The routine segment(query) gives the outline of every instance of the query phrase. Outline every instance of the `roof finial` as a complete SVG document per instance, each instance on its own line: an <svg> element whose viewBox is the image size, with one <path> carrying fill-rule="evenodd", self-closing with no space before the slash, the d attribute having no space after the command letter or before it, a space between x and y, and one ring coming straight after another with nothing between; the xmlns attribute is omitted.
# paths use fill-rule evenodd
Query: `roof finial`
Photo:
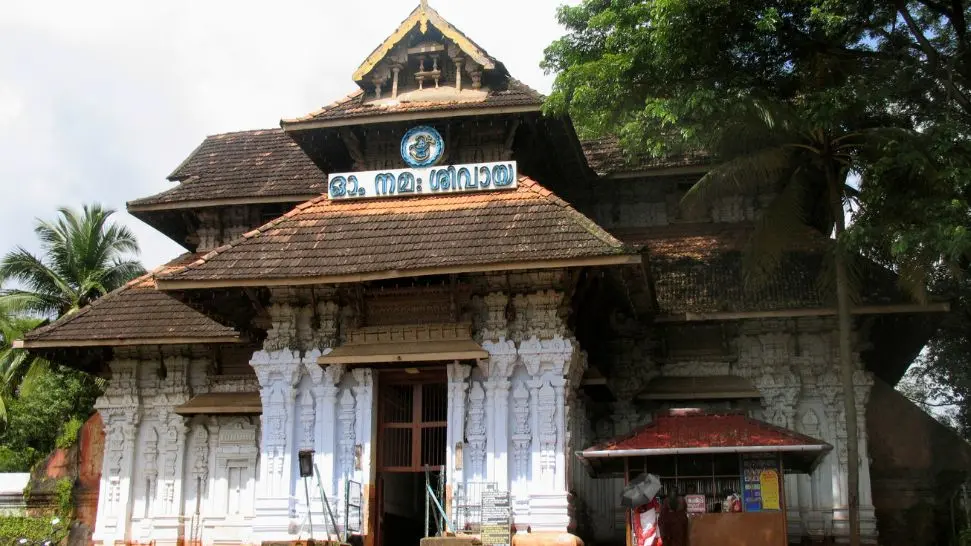
<svg viewBox="0 0 971 546"><path fill-rule="evenodd" d="M427 33L428 11L429 7L428 6L427 0L420 0L419 12L420 16L420 30L422 34Z"/></svg>

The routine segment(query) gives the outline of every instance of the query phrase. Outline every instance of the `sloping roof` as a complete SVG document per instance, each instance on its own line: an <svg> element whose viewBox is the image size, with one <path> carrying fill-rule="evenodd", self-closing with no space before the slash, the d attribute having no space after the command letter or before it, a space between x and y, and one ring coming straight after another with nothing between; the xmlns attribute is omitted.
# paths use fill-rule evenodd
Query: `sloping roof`
<svg viewBox="0 0 971 546"><path fill-rule="evenodd" d="M422 34L427 33L427 25L430 24L459 47L463 53L488 70L494 69L499 63L483 49L441 16L437 11L429 7L426 0L421 0L420 4L402 22L393 33L384 40L368 57L358 68L353 75L354 81L360 81L397 45L417 26Z"/></svg>
<svg viewBox="0 0 971 546"><path fill-rule="evenodd" d="M713 160L711 156L702 152L689 153L657 158L646 154L636 154L632 157L624 152L616 136L607 136L600 138L581 141L581 146L591 169L600 176L606 176L655 170L710 165Z"/></svg>
<svg viewBox="0 0 971 546"><path fill-rule="evenodd" d="M792 243L780 266L764 277L751 278L742 258L754 228L749 223L707 223L648 228L624 232L618 230L614 233L625 242L647 246L659 307L662 314L672 315L738 312L776 311L833 307L835 299L822 291L819 280L824 269L824 256L831 242L820 234L810 231L802 244ZM863 283L860 305L887 305L907 302L907 298L897 289L890 274L874 268L866 272L872 281Z"/></svg>
<svg viewBox="0 0 971 546"><path fill-rule="evenodd" d="M685 456L713 454L752 453L777 453L782 457L786 471L810 472L832 447L826 442L751 418L740 412L707 413L696 409L683 409L655 415L653 422L629 433L586 449L577 454L594 476L615 474L625 468L617 463L627 458L680 455Z"/></svg>
<svg viewBox="0 0 971 546"><path fill-rule="evenodd" d="M446 97L433 100L422 100L419 93L414 100L382 101L368 100L368 96L361 90L354 91L341 99L305 116L282 121L281 124L286 128L312 125L317 122L321 123L334 121L355 120L377 116L387 116L395 114L421 114L448 111L503 109L519 110L523 109L539 111L545 99L543 95L518 80L510 78L505 89L483 89L484 93L469 93L452 98Z"/></svg>
<svg viewBox="0 0 971 546"><path fill-rule="evenodd" d="M736 448L770 447L783 449L802 446L817 446L823 449L832 448L826 442L780 427L751 418L742 413L733 412L709 413L698 410L673 410L655 416L653 422L630 433L583 450L584 456L595 457L597 453L643 450L707 450L717 448L731 449Z"/></svg>
<svg viewBox="0 0 971 546"><path fill-rule="evenodd" d="M302 201L326 191L326 177L296 143L279 128L228 133L210 136L169 176L169 180L180 182L178 186L158 194L128 202L128 209L133 212L163 208L178 208L179 204L238 199L274 201Z"/></svg>
<svg viewBox="0 0 971 546"><path fill-rule="evenodd" d="M197 259L198 255L186 254L150 273L140 277L96 300L91 304L46 326L32 331L24 336L23 347L28 348L91 346L107 346L178 343L205 343L234 342L238 340L237 332L212 320L168 295L156 289L153 276Z"/></svg>
<svg viewBox="0 0 971 546"><path fill-rule="evenodd" d="M563 266L563 262L631 263L640 260L633 251L542 186L527 178L521 178L516 190L405 198L331 201L323 197L311 201L235 241L208 254L189 266L156 276L162 289L195 288L219 286L338 282L490 269L510 269Z"/></svg>

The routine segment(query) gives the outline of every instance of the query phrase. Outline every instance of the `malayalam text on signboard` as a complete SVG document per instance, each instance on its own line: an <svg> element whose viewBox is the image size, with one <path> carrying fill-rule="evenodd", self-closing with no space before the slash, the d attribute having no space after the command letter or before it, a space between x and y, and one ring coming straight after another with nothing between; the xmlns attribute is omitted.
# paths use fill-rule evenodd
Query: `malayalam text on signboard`
<svg viewBox="0 0 971 546"><path fill-rule="evenodd" d="M482 520L480 540L483 546L508 546L511 542L511 508L510 495L508 491L488 490L482 493Z"/></svg>
<svg viewBox="0 0 971 546"><path fill-rule="evenodd" d="M515 161L480 163L422 168L391 169L346 173L335 173L328 176L328 198L334 200L417 196L516 189L518 180L517 165Z"/></svg>

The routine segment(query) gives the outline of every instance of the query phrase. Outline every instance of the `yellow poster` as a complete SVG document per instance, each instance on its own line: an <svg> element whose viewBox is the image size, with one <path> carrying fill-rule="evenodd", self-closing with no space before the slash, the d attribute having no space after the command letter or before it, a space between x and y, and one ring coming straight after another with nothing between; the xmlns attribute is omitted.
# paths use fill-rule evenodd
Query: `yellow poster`
<svg viewBox="0 0 971 546"><path fill-rule="evenodd" d="M774 470L764 470L760 473L759 480L760 484L763 510L780 510L780 485L778 472Z"/></svg>

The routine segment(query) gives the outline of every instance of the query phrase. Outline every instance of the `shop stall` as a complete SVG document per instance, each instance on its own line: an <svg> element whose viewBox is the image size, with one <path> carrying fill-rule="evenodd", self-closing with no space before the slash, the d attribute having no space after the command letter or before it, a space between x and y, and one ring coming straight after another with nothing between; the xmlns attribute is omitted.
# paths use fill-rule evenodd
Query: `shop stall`
<svg viewBox="0 0 971 546"><path fill-rule="evenodd" d="M710 413L699 410L672 410L654 417L652 423L623 436L589 448L577 454L593 477L624 477L627 483L656 481L657 497L646 503L641 501L627 511L627 546L655 546L657 538L665 539L665 526L663 520L655 533L651 526L658 527L657 518L673 521L687 519L687 536L692 546L783 546L787 544L784 475L792 473L811 473L832 447L825 442L736 413ZM671 536L664 546L678 546L685 538Z"/></svg>

